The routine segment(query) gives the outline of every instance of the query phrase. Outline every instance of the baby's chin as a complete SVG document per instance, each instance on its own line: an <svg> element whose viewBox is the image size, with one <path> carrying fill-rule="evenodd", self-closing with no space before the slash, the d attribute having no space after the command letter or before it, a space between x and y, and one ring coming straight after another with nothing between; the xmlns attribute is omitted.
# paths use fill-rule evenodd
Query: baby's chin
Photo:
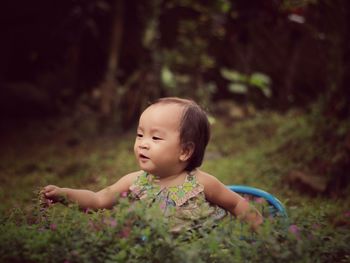
<svg viewBox="0 0 350 263"><path fill-rule="evenodd" d="M149 174L151 174L155 176L160 178L162 177L166 177L167 175L168 169L165 169L163 166L163 169L159 167L157 168L154 167L154 165L150 165L140 162L139 165L140 170L141 170Z"/></svg>
<svg viewBox="0 0 350 263"><path fill-rule="evenodd" d="M149 168L142 166L144 165L139 165L140 170L141 170L148 173L149 174L153 174L154 172L154 170L153 169L149 169Z"/></svg>
<svg viewBox="0 0 350 263"><path fill-rule="evenodd" d="M151 174L157 177L158 177L158 176L159 172L158 174L157 170L144 168L144 169L141 167L140 167L142 171L146 172L147 174Z"/></svg>

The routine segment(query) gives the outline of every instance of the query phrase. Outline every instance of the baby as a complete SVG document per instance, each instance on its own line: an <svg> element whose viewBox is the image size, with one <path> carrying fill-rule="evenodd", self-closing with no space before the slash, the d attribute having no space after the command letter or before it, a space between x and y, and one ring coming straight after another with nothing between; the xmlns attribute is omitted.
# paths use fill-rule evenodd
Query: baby
<svg viewBox="0 0 350 263"><path fill-rule="evenodd" d="M44 186L43 193L45 198L56 201L63 197L72 202L76 202L80 207L94 209L111 208L117 203L117 197L127 191L134 200L142 200L149 203L159 201L164 215L174 220L173 229L190 228L199 222L211 219L217 220L223 218L228 212L248 222L253 230L257 230L263 220L261 215L242 197L229 189L215 177L198 169L202 163L203 158L210 136L210 126L205 112L194 101L173 97L159 99L151 105L141 114L137 130L137 134L134 146L134 151L140 170L126 175L121 178L115 183L97 192L80 189L61 188L53 185ZM175 209L166 209L170 207Z"/></svg>

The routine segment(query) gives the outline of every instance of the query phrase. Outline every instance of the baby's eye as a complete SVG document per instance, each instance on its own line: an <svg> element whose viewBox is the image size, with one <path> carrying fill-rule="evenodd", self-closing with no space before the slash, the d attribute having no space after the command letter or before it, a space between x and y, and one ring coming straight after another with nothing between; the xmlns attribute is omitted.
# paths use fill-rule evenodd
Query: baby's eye
<svg viewBox="0 0 350 263"><path fill-rule="evenodd" d="M137 137L142 138L143 136L144 135L139 133L138 132Z"/></svg>
<svg viewBox="0 0 350 263"><path fill-rule="evenodd" d="M155 136L153 136L152 139L155 140L162 140L162 138Z"/></svg>

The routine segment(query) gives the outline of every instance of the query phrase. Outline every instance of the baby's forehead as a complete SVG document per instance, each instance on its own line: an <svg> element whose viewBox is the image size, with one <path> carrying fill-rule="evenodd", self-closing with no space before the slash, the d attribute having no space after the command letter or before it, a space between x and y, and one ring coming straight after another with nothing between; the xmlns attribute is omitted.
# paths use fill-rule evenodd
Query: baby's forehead
<svg viewBox="0 0 350 263"><path fill-rule="evenodd" d="M180 122L182 118L184 110L184 106L174 103L158 103L150 106L144 110L140 117L140 122L148 122L150 121L160 123L167 123L175 125L180 125Z"/></svg>
<svg viewBox="0 0 350 263"><path fill-rule="evenodd" d="M184 109L184 105L178 103L172 102L159 102L154 104L153 104L148 107L149 108L153 107L166 108L172 108L177 109L182 111Z"/></svg>
<svg viewBox="0 0 350 263"><path fill-rule="evenodd" d="M149 106L144 112L144 113L147 112L147 111L153 113L151 114L156 114L160 112L163 112L175 114L182 115L184 111L184 106L176 103L157 103Z"/></svg>

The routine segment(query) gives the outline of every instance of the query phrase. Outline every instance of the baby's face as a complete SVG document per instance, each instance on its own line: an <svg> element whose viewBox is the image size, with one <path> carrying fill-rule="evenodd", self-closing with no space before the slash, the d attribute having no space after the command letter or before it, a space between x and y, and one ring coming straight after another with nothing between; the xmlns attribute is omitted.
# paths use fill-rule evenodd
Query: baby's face
<svg viewBox="0 0 350 263"><path fill-rule="evenodd" d="M139 121L139 125L137 131L137 136L135 141L134 150L136 158L141 169L154 175L161 177L172 175L183 169L183 163L181 160L182 148L180 144L180 123L183 111L183 107L176 104L155 104L147 108L142 114Z"/></svg>

